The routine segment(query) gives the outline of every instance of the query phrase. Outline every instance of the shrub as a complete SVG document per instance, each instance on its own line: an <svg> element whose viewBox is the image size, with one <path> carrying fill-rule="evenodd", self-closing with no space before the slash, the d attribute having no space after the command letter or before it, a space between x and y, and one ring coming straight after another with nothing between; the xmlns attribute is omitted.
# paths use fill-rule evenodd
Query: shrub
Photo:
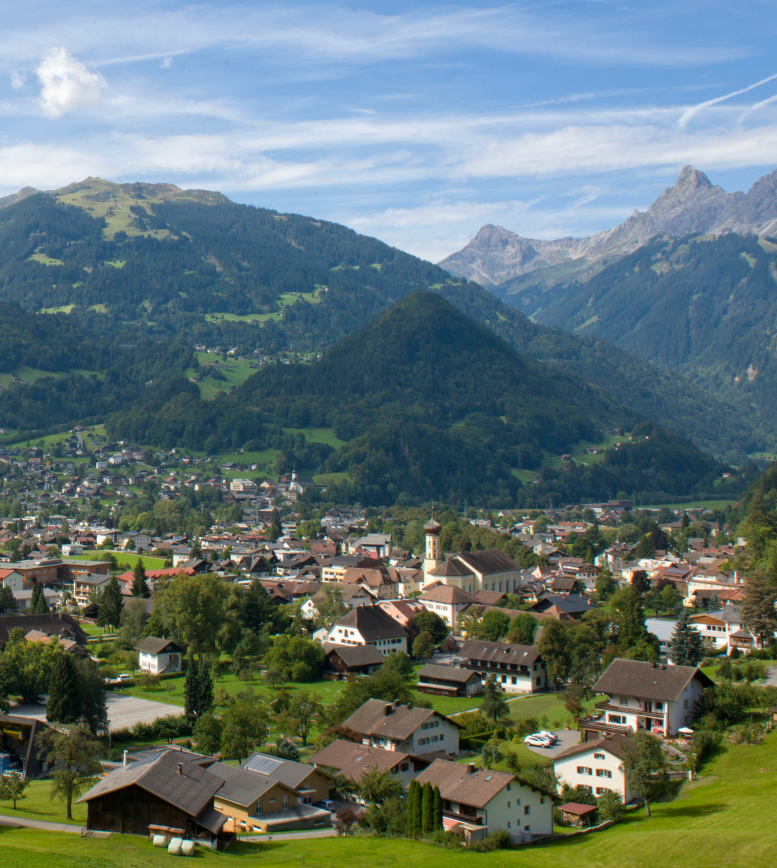
<svg viewBox="0 0 777 868"><path fill-rule="evenodd" d="M598 800L597 807L598 809L597 813L600 821L617 820L623 816L625 809L622 798L619 793L611 790L604 793Z"/></svg>
<svg viewBox="0 0 777 868"><path fill-rule="evenodd" d="M475 843L475 849L479 852L489 852L500 849L507 849L511 847L513 842L510 834L507 830L500 828L495 828L486 837Z"/></svg>

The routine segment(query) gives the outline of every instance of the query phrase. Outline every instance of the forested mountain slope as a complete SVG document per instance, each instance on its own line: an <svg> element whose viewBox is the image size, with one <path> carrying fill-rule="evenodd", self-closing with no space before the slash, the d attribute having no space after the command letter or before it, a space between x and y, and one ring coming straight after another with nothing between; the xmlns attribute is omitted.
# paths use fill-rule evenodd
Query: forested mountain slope
<svg viewBox="0 0 777 868"><path fill-rule="evenodd" d="M732 461L763 447L768 439L751 420L691 385L607 343L538 327L477 285L450 276L439 268L337 224L235 204L215 192L179 190L171 185L130 184L118 185L92 178L50 194L30 194L0 210L0 298L16 302L30 310L64 310L90 334L99 335L130 329L166 341L179 337L188 343L238 347L238 352L321 349L335 343L417 289L433 289L507 341L513 348L588 379L643 416L691 437L696 443Z"/></svg>
<svg viewBox="0 0 777 868"><path fill-rule="evenodd" d="M765 424L774 427L777 417L777 244L750 236L731 234L716 238L659 239L609 267L586 283L573 283L537 314L547 324L606 338L666 370L681 374L746 412L756 411Z"/></svg>
<svg viewBox="0 0 777 868"><path fill-rule="evenodd" d="M331 427L345 445L337 451L325 446L318 450L319 465L308 469L342 476L328 487L327 497L338 502L358 501L374 505L437 500L529 505L555 500L597 499L622 490L656 498L711 492L725 467L683 439L648 423L635 426L633 439L607 452L602 463L542 470L536 483L523 486L512 470L541 467L545 450L565 450L582 438L597 440L604 425L635 425L634 413L567 373L550 370L527 356L516 354L507 344L435 294L419 290L308 365L278 365L251 376L236 393L208 402L196 398L187 382L171 383L164 395L155 387L144 402L109 419L109 429L117 436L145 442L213 450L236 437L251 437L253 449L267 447L282 427ZM285 458L288 463L312 460L312 453L299 457L290 443Z"/></svg>

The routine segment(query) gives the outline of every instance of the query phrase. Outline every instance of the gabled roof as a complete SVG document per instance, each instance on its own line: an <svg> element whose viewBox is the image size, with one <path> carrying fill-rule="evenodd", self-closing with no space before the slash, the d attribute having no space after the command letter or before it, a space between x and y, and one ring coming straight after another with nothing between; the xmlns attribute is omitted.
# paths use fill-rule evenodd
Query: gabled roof
<svg viewBox="0 0 777 868"><path fill-rule="evenodd" d="M343 722L343 725L362 735L375 735L401 741L407 740L421 725L434 716L448 720L433 710L375 699L369 699L362 706Z"/></svg>
<svg viewBox="0 0 777 868"><path fill-rule="evenodd" d="M373 641L388 638L401 638L407 635L399 623L378 606L362 606L353 609L337 621L333 627L346 627L357 630L366 641Z"/></svg>
<svg viewBox="0 0 777 868"><path fill-rule="evenodd" d="M536 662L540 657L536 647L532 645L524 645L473 639L468 639L462 646L459 652L459 656L470 660L486 660L492 662L502 662L526 665L530 665Z"/></svg>
<svg viewBox="0 0 777 868"><path fill-rule="evenodd" d="M483 769L476 769L464 764L437 759L415 779L422 787L427 781L433 786L438 786L443 799L457 802L480 808L484 807L510 783L515 779L514 775L508 773Z"/></svg>
<svg viewBox="0 0 777 868"><path fill-rule="evenodd" d="M444 585L436 585L425 590L419 598L422 601L436 602L446 604L453 605L477 603L478 601L476 597L457 587Z"/></svg>
<svg viewBox="0 0 777 868"><path fill-rule="evenodd" d="M674 665L670 666L661 664L617 658L613 660L594 686L592 691L612 695L620 695L660 701L676 701L690 681L695 678L699 680L703 687L713 686L714 682L697 667Z"/></svg>
<svg viewBox="0 0 777 868"><path fill-rule="evenodd" d="M374 646L368 645L347 646L328 643L324 643L325 655L327 658L331 653L336 652L342 661L349 667L369 665L380 665L385 661L385 657L379 649Z"/></svg>
<svg viewBox="0 0 777 868"><path fill-rule="evenodd" d="M521 567L499 549L494 548L489 550L460 552L455 557L482 575L520 571Z"/></svg>
<svg viewBox="0 0 777 868"><path fill-rule="evenodd" d="M615 756L622 761L625 757L625 746L629 744L630 738L626 736L618 734L608 734L599 739L578 743L560 752L553 757L554 763L559 760L593 751L600 751L607 752Z"/></svg>
<svg viewBox="0 0 777 868"><path fill-rule="evenodd" d="M278 783L282 784L293 793L295 788L284 783L276 778L244 769L242 765L238 768L221 762L216 762L207 769L223 781L223 786L217 791L217 797L222 798L243 807L248 807Z"/></svg>
<svg viewBox="0 0 777 868"><path fill-rule="evenodd" d="M147 761L139 761L113 771L83 795L77 802L88 802L100 796L133 786L137 786L176 807L201 822L200 815L205 816L208 808L212 806L212 799L223 783L223 779L197 764L188 760L177 751L167 751ZM220 827L227 818L222 816ZM213 831L218 831L210 826L205 826ZM178 765L182 767L179 775Z"/></svg>
<svg viewBox="0 0 777 868"><path fill-rule="evenodd" d="M430 680L445 681L464 684L471 680L479 677L476 673L471 670L458 667L448 666L436 664L425 664L418 672L419 681L422 682Z"/></svg>
<svg viewBox="0 0 777 868"><path fill-rule="evenodd" d="M412 755L401 752L388 750L339 739L332 742L320 751L310 757L311 762L336 769L348 779L358 782L368 770L375 768L381 772L389 771L399 764L412 758Z"/></svg>
<svg viewBox="0 0 777 868"><path fill-rule="evenodd" d="M432 575L438 577L456 577L471 576L474 574L467 567L460 563L454 558L449 558L428 571L428 575Z"/></svg>
<svg viewBox="0 0 777 868"><path fill-rule="evenodd" d="M254 752L238 767L254 775L263 775L292 789L297 789L309 776L316 769L311 765L264 754Z"/></svg>
<svg viewBox="0 0 777 868"><path fill-rule="evenodd" d="M144 639L135 646L135 650L156 655L164 652L173 653L182 653L183 649L172 640L150 636Z"/></svg>

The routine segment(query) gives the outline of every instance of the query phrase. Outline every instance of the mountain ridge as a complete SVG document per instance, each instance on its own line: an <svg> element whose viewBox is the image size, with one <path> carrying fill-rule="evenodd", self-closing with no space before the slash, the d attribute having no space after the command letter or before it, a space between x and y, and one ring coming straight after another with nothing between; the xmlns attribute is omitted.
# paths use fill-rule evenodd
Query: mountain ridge
<svg viewBox="0 0 777 868"><path fill-rule="evenodd" d="M685 236L691 234L721 235L729 232L766 236L777 232L777 170L758 179L747 192L726 193L720 186L712 184L704 173L689 165L682 169L675 184L665 189L644 213L636 210L622 223L587 237L544 240L524 238L502 227L486 224L465 247L437 263L454 276L476 281L487 287L500 286L515 278L560 267L564 270L559 278L568 279L589 272L600 264L632 253L657 235Z"/></svg>

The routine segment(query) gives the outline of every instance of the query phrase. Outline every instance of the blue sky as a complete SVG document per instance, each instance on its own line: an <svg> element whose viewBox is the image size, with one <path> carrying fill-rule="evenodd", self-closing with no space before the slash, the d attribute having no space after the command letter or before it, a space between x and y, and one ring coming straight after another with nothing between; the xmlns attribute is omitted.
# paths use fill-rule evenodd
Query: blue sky
<svg viewBox="0 0 777 868"><path fill-rule="evenodd" d="M640 2L443 3L369 2L311 4L143 2L119 5L84 0L77 6L30 0L4 5L0 43L0 193L12 192L25 185L49 190L94 174L114 181L143 180L220 190L236 201L336 220L435 262L460 247L485 223L497 223L528 237L582 236L622 221L634 208L645 209L689 162L728 190L747 189L759 176L777 167L777 0Z"/></svg>

